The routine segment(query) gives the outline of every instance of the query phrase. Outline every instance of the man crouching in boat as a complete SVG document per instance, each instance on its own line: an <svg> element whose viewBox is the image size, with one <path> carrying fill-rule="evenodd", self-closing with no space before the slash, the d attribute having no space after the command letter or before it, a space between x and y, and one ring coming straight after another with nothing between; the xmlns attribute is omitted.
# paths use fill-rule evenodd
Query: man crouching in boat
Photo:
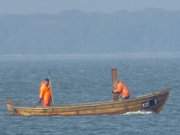
<svg viewBox="0 0 180 135"><path fill-rule="evenodd" d="M41 103L43 107L47 107L51 105L52 99L52 89L51 84L49 79L45 79L41 81L40 88L39 99L39 103Z"/></svg>
<svg viewBox="0 0 180 135"><path fill-rule="evenodd" d="M113 100L116 100L114 101L121 99L128 99L129 97L129 91L127 85L123 82L119 80L115 82L113 86Z"/></svg>

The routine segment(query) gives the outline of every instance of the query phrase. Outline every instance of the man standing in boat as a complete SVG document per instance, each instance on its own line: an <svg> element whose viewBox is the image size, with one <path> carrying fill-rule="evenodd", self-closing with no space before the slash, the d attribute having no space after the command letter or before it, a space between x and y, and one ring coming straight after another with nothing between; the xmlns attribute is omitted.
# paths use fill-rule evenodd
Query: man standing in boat
<svg viewBox="0 0 180 135"><path fill-rule="evenodd" d="M113 92L112 90L113 94L113 100L119 100L119 98L124 99L128 99L130 95L129 96L129 91L127 85L122 81L118 80L114 83L113 88Z"/></svg>
<svg viewBox="0 0 180 135"><path fill-rule="evenodd" d="M47 107L51 105L52 101L52 87L49 79L48 78L43 80L42 79L40 86L39 100L39 104L40 103L45 107Z"/></svg>

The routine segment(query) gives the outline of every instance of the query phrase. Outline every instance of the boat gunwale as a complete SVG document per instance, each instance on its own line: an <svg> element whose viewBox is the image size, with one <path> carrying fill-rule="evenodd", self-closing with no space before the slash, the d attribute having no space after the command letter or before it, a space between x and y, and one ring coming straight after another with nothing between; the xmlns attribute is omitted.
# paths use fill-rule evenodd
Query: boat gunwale
<svg viewBox="0 0 180 135"><path fill-rule="evenodd" d="M22 107L14 106L13 105L14 109L18 109L35 110L43 110L60 109L67 109L71 108L72 109L87 107L96 107L106 105L112 105L112 106L123 104L121 105L126 104L127 104L135 102L135 103L140 102L142 102L142 100L147 100L145 99L151 98L157 96L163 95L165 93L169 94L170 89L165 89L160 91L149 93L151 94L147 94L143 96L139 96L135 98L125 100L117 101L110 100L110 101L93 102L76 104L60 105L59 107L58 105L47 107L38 106L32 107Z"/></svg>

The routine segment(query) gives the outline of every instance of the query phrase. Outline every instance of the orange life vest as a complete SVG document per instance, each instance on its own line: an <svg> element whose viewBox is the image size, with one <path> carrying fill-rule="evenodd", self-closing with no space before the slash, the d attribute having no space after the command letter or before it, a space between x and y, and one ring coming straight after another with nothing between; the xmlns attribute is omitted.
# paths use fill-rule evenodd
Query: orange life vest
<svg viewBox="0 0 180 135"><path fill-rule="evenodd" d="M129 91L127 85L121 81L119 81L115 86L114 92L120 94L120 96L123 96L121 97L125 98L129 97Z"/></svg>
<svg viewBox="0 0 180 135"><path fill-rule="evenodd" d="M40 91L39 98L41 99L42 103L43 106L46 107L51 105L52 99L51 88L42 83L41 82Z"/></svg>

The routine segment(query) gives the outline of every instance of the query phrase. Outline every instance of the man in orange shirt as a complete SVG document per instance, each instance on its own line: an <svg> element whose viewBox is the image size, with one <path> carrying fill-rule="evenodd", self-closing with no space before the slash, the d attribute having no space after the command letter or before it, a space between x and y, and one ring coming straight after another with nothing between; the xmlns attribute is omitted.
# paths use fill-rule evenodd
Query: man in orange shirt
<svg viewBox="0 0 180 135"><path fill-rule="evenodd" d="M129 96L129 91L127 85L123 82L119 80L118 81L114 83L113 88L113 99L115 100L119 100L119 96L120 97L123 99L128 99L130 95Z"/></svg>
<svg viewBox="0 0 180 135"><path fill-rule="evenodd" d="M50 80L49 79L45 79L41 82L40 87L39 100L40 98L39 103L40 103L45 107L47 107L51 105L52 101L52 88L50 82Z"/></svg>

